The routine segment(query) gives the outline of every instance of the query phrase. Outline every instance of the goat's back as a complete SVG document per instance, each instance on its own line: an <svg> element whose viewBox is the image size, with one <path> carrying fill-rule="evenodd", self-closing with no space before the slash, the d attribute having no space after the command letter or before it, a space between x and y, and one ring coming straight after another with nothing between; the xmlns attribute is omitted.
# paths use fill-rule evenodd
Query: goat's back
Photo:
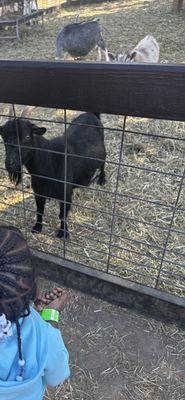
<svg viewBox="0 0 185 400"><path fill-rule="evenodd" d="M72 147L75 154L84 155L88 156L89 154L91 157L94 152L97 159L99 155L97 153L104 142L103 126L99 118L95 114L91 113L84 113L79 116L72 121L72 123L67 130L67 134L68 142Z"/></svg>
<svg viewBox="0 0 185 400"><path fill-rule="evenodd" d="M85 185L90 183L90 179L91 179L96 169L100 168L104 161L106 156L106 152L104 144L104 139L103 126L99 118L95 115L91 113L85 113L80 115L80 116L73 120L73 124L68 127L67 134L70 152L74 155L70 157L71 159L74 181L76 183ZM75 154L81 157L74 157Z"/></svg>

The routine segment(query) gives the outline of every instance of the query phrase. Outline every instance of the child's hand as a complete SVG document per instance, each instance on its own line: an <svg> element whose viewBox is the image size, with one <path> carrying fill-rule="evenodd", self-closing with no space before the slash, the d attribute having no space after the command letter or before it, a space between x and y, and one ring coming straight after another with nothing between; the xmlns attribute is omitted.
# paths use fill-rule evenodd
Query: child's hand
<svg viewBox="0 0 185 400"><path fill-rule="evenodd" d="M60 288L54 288L52 291L48 292L45 293L43 297L39 297L35 300L34 305L37 311L40 312L44 309L43 308L47 307L55 309L59 311L61 311L63 305L66 301L68 297L68 294Z"/></svg>
<svg viewBox="0 0 185 400"><path fill-rule="evenodd" d="M42 311L44 307L43 306L43 298L41 297L39 297L35 299L34 304L34 308L35 308L37 312L41 312Z"/></svg>
<svg viewBox="0 0 185 400"><path fill-rule="evenodd" d="M51 295L51 296L47 294L45 297L45 305L47 308L51 308L59 311L60 313L62 309L64 304L66 303L69 296L69 294L63 290L62 289L58 290L58 288L56 288L54 292ZM51 302L51 298L53 297L53 299Z"/></svg>

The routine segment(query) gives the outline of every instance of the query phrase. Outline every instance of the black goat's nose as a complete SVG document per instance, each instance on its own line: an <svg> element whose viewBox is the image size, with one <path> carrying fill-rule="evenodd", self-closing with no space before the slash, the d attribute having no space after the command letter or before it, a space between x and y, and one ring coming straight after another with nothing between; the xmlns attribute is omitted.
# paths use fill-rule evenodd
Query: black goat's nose
<svg viewBox="0 0 185 400"><path fill-rule="evenodd" d="M16 162L12 159L7 159L5 164L7 169L10 170L8 169L15 170L16 168Z"/></svg>
<svg viewBox="0 0 185 400"><path fill-rule="evenodd" d="M12 168L15 164L15 161L10 159L11 160L7 160L7 165L11 166Z"/></svg>

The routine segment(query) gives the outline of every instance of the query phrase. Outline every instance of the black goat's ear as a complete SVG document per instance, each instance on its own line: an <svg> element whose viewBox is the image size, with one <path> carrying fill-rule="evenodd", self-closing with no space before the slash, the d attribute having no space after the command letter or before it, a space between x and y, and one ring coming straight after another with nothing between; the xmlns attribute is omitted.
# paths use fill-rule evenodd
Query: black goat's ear
<svg viewBox="0 0 185 400"><path fill-rule="evenodd" d="M138 52L134 51L129 54L130 58L130 60L133 60L137 54L137 53Z"/></svg>
<svg viewBox="0 0 185 400"><path fill-rule="evenodd" d="M43 135L45 133L47 129L44 127L39 127L33 124L32 125L32 133L38 135Z"/></svg>
<svg viewBox="0 0 185 400"><path fill-rule="evenodd" d="M109 61L115 60L116 58L116 56L112 53L108 52Z"/></svg>

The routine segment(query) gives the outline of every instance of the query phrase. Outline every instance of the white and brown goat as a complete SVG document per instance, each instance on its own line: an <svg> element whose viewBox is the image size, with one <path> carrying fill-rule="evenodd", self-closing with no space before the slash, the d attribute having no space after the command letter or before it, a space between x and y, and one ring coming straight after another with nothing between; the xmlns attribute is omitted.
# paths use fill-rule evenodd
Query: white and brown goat
<svg viewBox="0 0 185 400"><path fill-rule="evenodd" d="M120 53L115 56L110 53L109 54L109 60L113 60L117 61L121 63L158 63L159 61L159 51L160 53L159 45L154 37L150 35L148 35L142 39L131 51L125 52Z"/></svg>

